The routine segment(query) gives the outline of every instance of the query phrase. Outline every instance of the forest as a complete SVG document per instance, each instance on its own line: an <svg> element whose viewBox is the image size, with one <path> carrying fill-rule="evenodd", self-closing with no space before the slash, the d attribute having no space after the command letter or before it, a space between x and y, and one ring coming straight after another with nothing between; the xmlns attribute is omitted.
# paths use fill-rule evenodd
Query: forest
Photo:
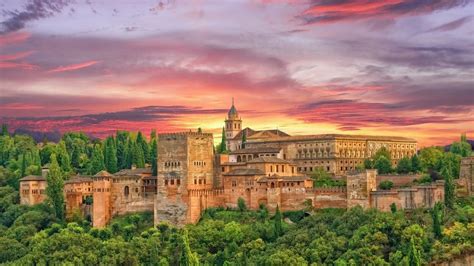
<svg viewBox="0 0 474 266"><path fill-rule="evenodd" d="M214 208L206 210L199 223L180 228L164 223L153 226L153 213L139 213L115 217L107 227L102 229L92 228L86 217L75 216L68 220L64 218L61 188L62 183L75 173L92 174L104 169L112 173L135 165L140 168L150 164L156 175L157 141L155 132L147 139L142 133L121 131L103 140L93 139L82 133L66 132L56 144L47 140L37 143L29 136L9 133L7 127L3 126L0 138L0 264L7 265L421 265L455 259L474 252L474 197L457 197L455 181L459 176L460 158L473 155L464 135L459 141L452 144L448 152L439 147L428 147L421 150L415 158L406 158L404 172L422 172L425 179L432 180L442 178L446 181L446 200L431 209L419 209L407 211L392 208L391 212L381 212L373 209L367 210L357 207L350 209L311 209L289 212L271 212L263 205L256 211L248 210L244 202L240 202L237 209ZM43 167L51 169L47 179L53 188L47 191L49 201L33 206L19 205L19 179L29 174L40 174ZM390 155L382 151L376 157L369 159L362 167L387 167L388 172L402 171L382 163ZM320 186L342 185L330 183L325 173L313 173Z"/></svg>

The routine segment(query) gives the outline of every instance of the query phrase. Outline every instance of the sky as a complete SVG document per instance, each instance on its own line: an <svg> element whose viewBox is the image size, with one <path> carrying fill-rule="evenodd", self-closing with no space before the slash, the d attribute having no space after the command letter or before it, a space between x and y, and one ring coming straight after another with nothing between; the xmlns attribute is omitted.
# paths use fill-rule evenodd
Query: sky
<svg viewBox="0 0 474 266"><path fill-rule="evenodd" d="M244 126L256 129L279 129L293 135L337 133L346 134L392 135L416 138L421 146L449 144L464 132L474 139L474 0L286 0L211 1L199 0L180 1L176 0L96 0L1 0L0 8L0 122L8 124L11 130L22 129L45 132L83 131L98 137L104 137L120 130L171 132L201 128L219 137L233 96Z"/></svg>

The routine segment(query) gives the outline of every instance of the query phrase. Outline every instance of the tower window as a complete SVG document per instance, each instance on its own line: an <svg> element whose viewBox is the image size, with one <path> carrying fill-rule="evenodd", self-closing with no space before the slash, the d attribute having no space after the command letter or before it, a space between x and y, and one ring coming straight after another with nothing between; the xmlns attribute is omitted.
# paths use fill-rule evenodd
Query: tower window
<svg viewBox="0 0 474 266"><path fill-rule="evenodd" d="M124 188L124 196L127 197L128 197L129 193L129 188L130 187L126 186Z"/></svg>

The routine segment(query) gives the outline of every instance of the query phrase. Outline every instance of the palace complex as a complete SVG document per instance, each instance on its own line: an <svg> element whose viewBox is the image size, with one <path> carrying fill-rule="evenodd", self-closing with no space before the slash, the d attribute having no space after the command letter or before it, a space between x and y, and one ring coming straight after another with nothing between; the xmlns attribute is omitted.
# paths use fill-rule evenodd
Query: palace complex
<svg viewBox="0 0 474 266"><path fill-rule="evenodd" d="M365 208L376 208L387 212L393 203L400 209L409 209L421 207L432 207L435 203L444 199L444 184L442 180L428 185L408 186L417 176L381 176L374 170L356 170L356 166L360 165L384 146L389 150L393 166L402 158L416 154L417 142L410 138L335 134L292 136L279 130L254 130L250 128L242 128L242 120L233 103L226 118L224 128L228 153L218 155L215 151L213 134L198 132L164 133L158 135L158 174L154 177L149 168L125 169L113 174L103 171L91 176L74 176L65 182L66 215L71 216L78 212L90 216L94 227L104 227L114 215L143 211L154 211L155 224L165 221L178 225L197 222L205 209L211 207L236 207L240 198L249 209L257 209L264 204L271 212L278 207L282 210L298 210L310 207L319 208L347 208L359 205ZM40 176L27 176L20 180L21 204L35 204L45 200L46 179ZM346 187L313 187L313 180L307 175L320 166L336 178L346 180ZM462 172L472 194L473 186L473 159L463 160ZM390 190L378 190L378 184L383 180L392 180L396 187Z"/></svg>

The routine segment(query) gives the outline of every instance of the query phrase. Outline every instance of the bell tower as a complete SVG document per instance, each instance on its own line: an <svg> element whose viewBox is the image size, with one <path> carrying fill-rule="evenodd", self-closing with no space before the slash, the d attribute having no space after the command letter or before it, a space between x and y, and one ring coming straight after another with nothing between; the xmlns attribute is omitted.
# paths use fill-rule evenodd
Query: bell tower
<svg viewBox="0 0 474 266"><path fill-rule="evenodd" d="M228 112L228 115L226 120L225 121L225 133L227 141L227 146L228 150L234 150L238 147L232 147L231 142L231 141L242 129L242 121L234 105L234 98L232 98L232 105Z"/></svg>

